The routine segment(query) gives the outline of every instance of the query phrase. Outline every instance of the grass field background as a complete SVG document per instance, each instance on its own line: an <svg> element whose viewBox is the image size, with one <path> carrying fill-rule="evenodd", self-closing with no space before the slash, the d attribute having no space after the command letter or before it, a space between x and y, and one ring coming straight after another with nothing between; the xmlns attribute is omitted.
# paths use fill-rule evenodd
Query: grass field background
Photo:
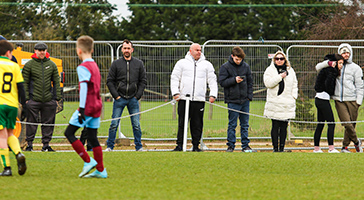
<svg viewBox="0 0 364 200"><path fill-rule="evenodd" d="M364 164L363 154L354 153L350 154L339 154L289 153L247 153L205 152L201 153L191 152L136 152L104 152L104 163L110 178L104 179L91 179L77 178L84 164L75 152L59 152L53 153L31 152L25 152L27 160L28 169L25 175L21 176L17 174L16 167L13 167L13 177L0 177L1 191L0 199L34 200L51 199L190 199L308 199L364 199L364 194L362 181L364 177L362 172ZM11 160L12 166L16 166L16 162L12 155Z"/></svg>
<svg viewBox="0 0 364 200"><path fill-rule="evenodd" d="M175 138L177 133L177 119L172 119L173 107L171 103L151 111L141 114L141 125L143 138ZM225 108L226 104L221 101L215 103L224 107L224 108L213 106L212 119L209 119L210 105L206 104L205 108L204 127L204 137L226 137L226 133L228 121L228 112ZM270 137L271 120L254 116L250 116L250 120L249 137ZM64 111L56 115L56 124L67 124L72 114L78 107L78 102L65 102ZM295 136L306 137L313 137L315 125L312 125L312 129L300 129L293 125L291 127L291 131ZM252 101L250 107L250 113L261 116L263 116L265 101ZM121 119L121 130L124 135L128 137L133 137L131 125L129 116L128 118ZM104 102L104 111L102 116L102 120L107 120L111 119L112 111L112 102ZM141 101L141 111L145 111L164 104L167 102L151 102ZM108 130L110 125L110 121L103 121L99 129L99 135L104 136L108 136ZM67 126L55 126L54 136L62 136L66 127ZM364 123L357 123L357 133L359 137L364 137ZM343 137L344 128L340 125L336 125L335 133L335 137ZM358 121L364 120L364 109L360 107ZM332 106L336 121L339 122L333 101ZM311 112L316 115L316 107L312 106ZM123 112L123 116L129 115L126 107ZM326 125L322 135L322 136L322 137L326 137ZM36 135L40 136L40 127ZM239 129L236 133L240 133Z"/></svg>

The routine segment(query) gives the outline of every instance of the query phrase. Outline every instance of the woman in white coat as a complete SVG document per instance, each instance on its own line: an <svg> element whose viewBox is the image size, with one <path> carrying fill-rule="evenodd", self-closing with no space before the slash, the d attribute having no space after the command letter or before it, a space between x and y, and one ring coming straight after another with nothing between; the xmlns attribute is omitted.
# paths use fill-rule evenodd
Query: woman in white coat
<svg viewBox="0 0 364 200"><path fill-rule="evenodd" d="M292 119L295 118L296 101L298 94L298 83L296 75L287 58L285 54L281 51L277 51L272 59L270 66L268 66L264 73L264 83L267 88L267 94L265 107L264 111L264 115L272 120L272 125L271 134L273 149L274 152L283 152L287 133L288 119ZM279 139L279 145L278 142L278 137Z"/></svg>

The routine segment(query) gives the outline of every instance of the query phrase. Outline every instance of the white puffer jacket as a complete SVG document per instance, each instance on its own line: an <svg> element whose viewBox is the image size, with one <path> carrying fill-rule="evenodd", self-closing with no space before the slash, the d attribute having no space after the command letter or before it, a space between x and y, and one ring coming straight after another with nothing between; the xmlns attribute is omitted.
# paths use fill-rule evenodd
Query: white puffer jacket
<svg viewBox="0 0 364 200"><path fill-rule="evenodd" d="M201 52L201 56L199 60L195 61L189 51L184 58L180 60L176 63L171 75L171 91L172 95L180 94L181 99L186 99L186 94L190 94L191 97L191 101L205 101L207 85L208 83L210 90L210 96L217 98L217 94L218 90L217 81L214 68L210 62L206 60L204 55Z"/></svg>
<svg viewBox="0 0 364 200"><path fill-rule="evenodd" d="M284 89L282 93L278 96L279 82L283 79L278 73L277 69L274 64L274 59L277 54L281 54L287 59L286 55L282 52L278 51L273 58L271 63L269 67L265 70L263 79L264 83L267 88L267 95L265 107L264 111L264 115L272 119L280 119L284 120L291 119L295 118L296 100L298 96L298 83L295 72L290 65L289 61L286 61L287 70L288 74L284 79Z"/></svg>

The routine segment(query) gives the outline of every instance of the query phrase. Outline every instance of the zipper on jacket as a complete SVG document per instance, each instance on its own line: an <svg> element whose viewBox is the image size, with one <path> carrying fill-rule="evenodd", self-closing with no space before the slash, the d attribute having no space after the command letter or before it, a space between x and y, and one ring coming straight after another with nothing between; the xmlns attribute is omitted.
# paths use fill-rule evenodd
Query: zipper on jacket
<svg viewBox="0 0 364 200"><path fill-rule="evenodd" d="M343 92L344 88L343 85L344 77L345 69L346 65L343 65L341 77L341 87L340 102L344 101L343 100Z"/></svg>
<svg viewBox="0 0 364 200"><path fill-rule="evenodd" d="M45 77L44 79L44 73L43 60L41 60L42 75L43 79L42 78L43 85L42 83L43 88L42 97L42 102L44 102L44 96L45 90L44 81Z"/></svg>
<svg viewBox="0 0 364 200"><path fill-rule="evenodd" d="M127 61L127 75L126 73L127 79L126 94L127 98L128 96L129 83L130 79L130 68L129 61Z"/></svg>
<svg viewBox="0 0 364 200"><path fill-rule="evenodd" d="M195 99L194 98L195 87L196 73L196 68L197 64L196 66L197 61L194 60L194 73L193 86L192 95L192 99L191 100Z"/></svg>

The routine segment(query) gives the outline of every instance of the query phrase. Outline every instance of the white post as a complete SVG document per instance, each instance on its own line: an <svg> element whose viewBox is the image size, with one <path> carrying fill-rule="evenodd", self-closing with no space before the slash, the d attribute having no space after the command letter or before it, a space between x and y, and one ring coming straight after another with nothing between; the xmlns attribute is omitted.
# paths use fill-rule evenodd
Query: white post
<svg viewBox="0 0 364 200"><path fill-rule="evenodd" d="M290 141L292 137L295 137L291 131L290 124L290 120L288 120L288 134L287 132L288 136L288 139L287 137L288 141Z"/></svg>
<svg viewBox="0 0 364 200"><path fill-rule="evenodd" d="M118 132L118 138L126 138L126 137L121 131L121 120L119 121ZM113 104L115 100L113 97Z"/></svg>
<svg viewBox="0 0 364 200"><path fill-rule="evenodd" d="M118 133L119 137L120 138L126 138L126 137L121 131L121 119L119 122L118 131L119 135Z"/></svg>
<svg viewBox="0 0 364 200"><path fill-rule="evenodd" d="M186 96L185 112L184 127L183 144L183 152L186 152L187 142L187 132L188 128L189 114L190 95L188 93Z"/></svg>

